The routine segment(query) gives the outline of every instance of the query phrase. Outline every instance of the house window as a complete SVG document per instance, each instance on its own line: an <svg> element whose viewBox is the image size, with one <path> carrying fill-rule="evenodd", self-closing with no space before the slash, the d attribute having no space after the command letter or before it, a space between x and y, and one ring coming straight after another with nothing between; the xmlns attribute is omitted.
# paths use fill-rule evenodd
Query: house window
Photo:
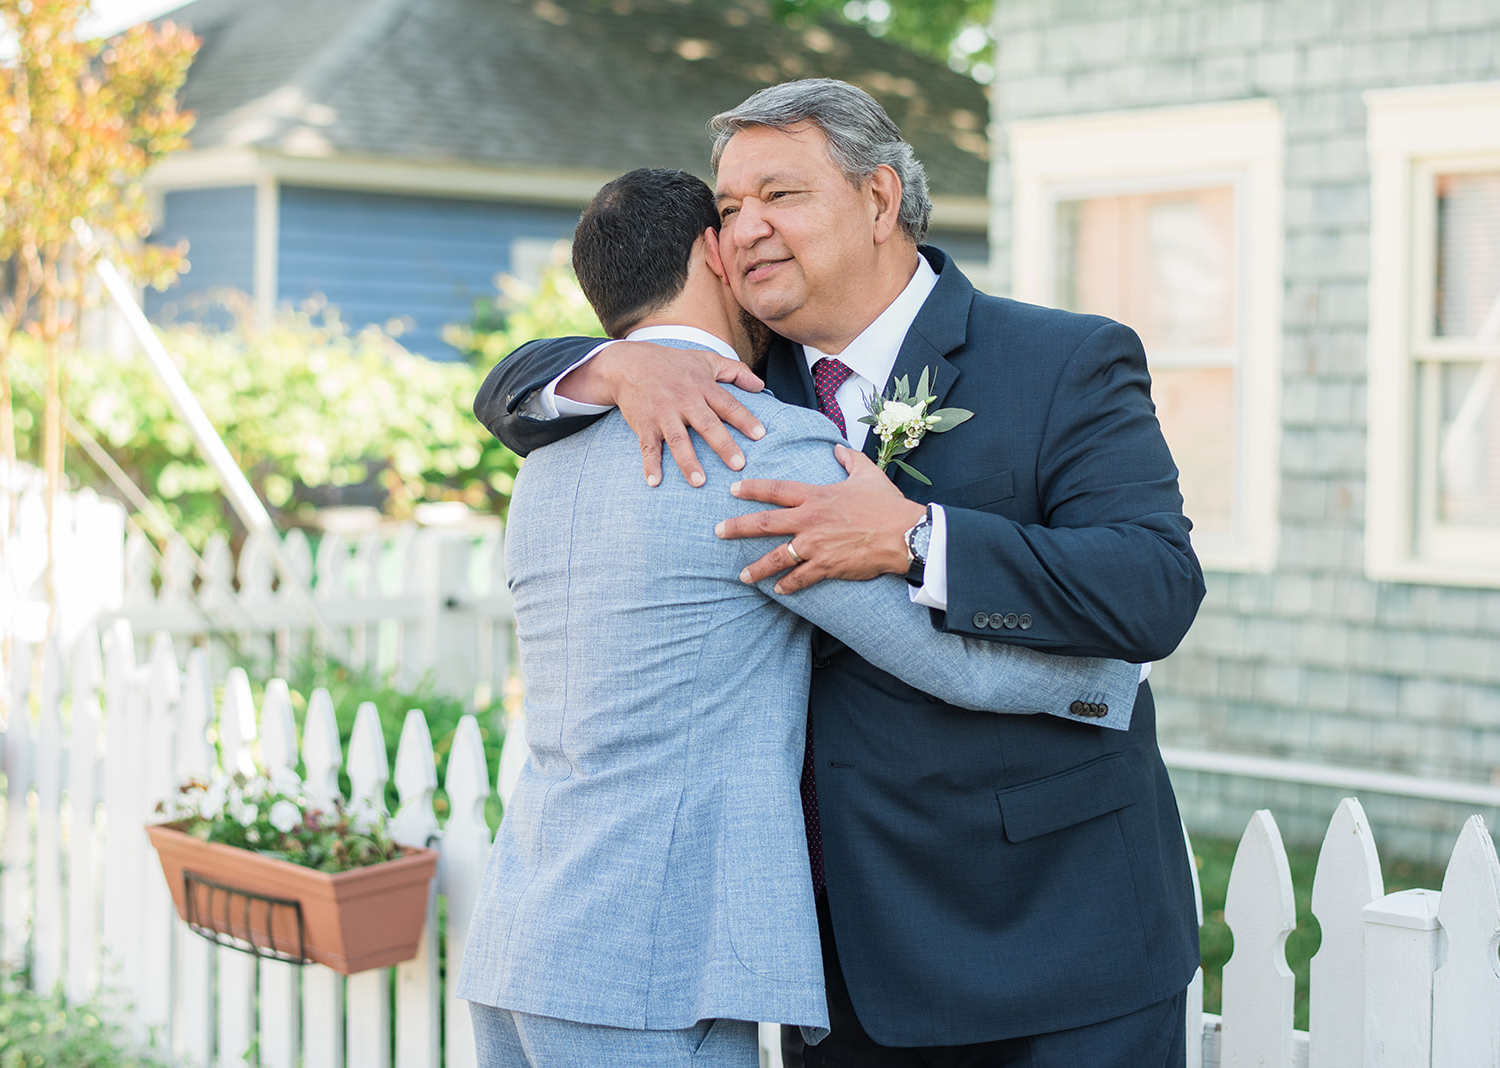
<svg viewBox="0 0 1500 1068"><path fill-rule="evenodd" d="M1136 329L1146 349L1158 419L1178 465L1186 512L1194 522L1194 544L1206 567L1268 570L1275 558L1280 292L1281 126L1274 104L1259 102L1016 123L1010 130L1015 189L1014 279L1018 298L1114 318Z"/></svg>
<svg viewBox="0 0 1500 1068"><path fill-rule="evenodd" d="M1500 86L1462 86L1368 93L1372 163L1372 218L1367 565L1373 577L1500 587Z"/></svg>

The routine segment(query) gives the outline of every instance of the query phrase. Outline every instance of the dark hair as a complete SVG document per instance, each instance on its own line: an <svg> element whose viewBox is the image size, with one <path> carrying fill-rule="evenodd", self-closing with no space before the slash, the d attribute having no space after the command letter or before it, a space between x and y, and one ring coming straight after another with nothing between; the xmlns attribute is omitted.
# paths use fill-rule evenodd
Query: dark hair
<svg viewBox="0 0 1500 1068"><path fill-rule="evenodd" d="M609 337L622 337L638 320L675 300L686 284L693 245L706 229L720 226L714 194L700 178L676 169L643 168L625 173L601 187L581 216L573 235L572 264L582 288Z"/></svg>
<svg viewBox="0 0 1500 1068"><path fill-rule="evenodd" d="M932 212L925 171L914 152L881 105L860 88L839 80L822 78L791 81L759 90L734 109L713 116L708 126L713 137L712 164L716 173L725 147L734 134L749 127L769 127L783 130L807 121L816 124L827 138L831 159L851 184L856 186L871 176L880 165L889 165L901 180L903 193L898 218L902 230L916 245L925 240Z"/></svg>

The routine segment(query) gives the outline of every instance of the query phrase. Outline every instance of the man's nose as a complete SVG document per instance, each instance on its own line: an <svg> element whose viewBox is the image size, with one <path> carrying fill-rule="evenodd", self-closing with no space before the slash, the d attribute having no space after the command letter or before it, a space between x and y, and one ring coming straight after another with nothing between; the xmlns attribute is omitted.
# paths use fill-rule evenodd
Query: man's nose
<svg viewBox="0 0 1500 1068"><path fill-rule="evenodd" d="M760 202L753 198L746 198L741 204L734 217L733 236L736 243L743 247L747 247L771 232L771 228Z"/></svg>

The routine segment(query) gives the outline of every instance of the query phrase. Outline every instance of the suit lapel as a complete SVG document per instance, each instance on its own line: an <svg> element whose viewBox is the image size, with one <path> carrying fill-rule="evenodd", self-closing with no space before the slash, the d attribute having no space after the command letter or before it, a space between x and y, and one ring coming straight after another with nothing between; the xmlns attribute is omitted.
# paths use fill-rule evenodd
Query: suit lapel
<svg viewBox="0 0 1500 1068"><path fill-rule="evenodd" d="M925 369L929 369L929 388L935 399L928 411L934 411L944 406L946 397L959 377L959 368L946 357L964 345L969 309L973 296L973 287L945 254L934 248L924 247L922 251L938 274L938 280L904 338L882 396L888 396L896 379L905 376L914 391ZM866 437L863 452L873 460L878 452L879 440L873 430ZM920 464L915 462L921 451L919 446L904 458L920 470ZM902 485L910 477L895 469L896 481Z"/></svg>
<svg viewBox="0 0 1500 1068"><path fill-rule="evenodd" d="M818 407L810 371L801 345L779 337L769 352L762 371L767 386L775 397L784 402L814 409Z"/></svg>

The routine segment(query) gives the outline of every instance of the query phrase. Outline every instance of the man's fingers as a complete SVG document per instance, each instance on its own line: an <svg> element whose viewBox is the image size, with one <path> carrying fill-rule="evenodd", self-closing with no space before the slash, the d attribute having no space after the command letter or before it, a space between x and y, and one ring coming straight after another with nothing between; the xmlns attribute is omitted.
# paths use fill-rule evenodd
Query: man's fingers
<svg viewBox="0 0 1500 1068"><path fill-rule="evenodd" d="M743 479L731 484L731 494L737 498L788 507L800 505L808 500L819 487L796 481L759 479Z"/></svg>
<svg viewBox="0 0 1500 1068"><path fill-rule="evenodd" d="M643 437L639 440L642 457L643 471L648 485L654 487L659 485L661 480L661 451L660 442L654 439Z"/></svg>
<svg viewBox="0 0 1500 1068"><path fill-rule="evenodd" d="M790 537L796 533L793 525L795 520L788 511L776 510L763 510L723 520L715 526L715 532L720 538L731 539L751 537L782 536ZM783 549L777 549L783 562L777 570L785 569L793 563Z"/></svg>
<svg viewBox="0 0 1500 1068"><path fill-rule="evenodd" d="M733 361L725 359L721 363L716 374L717 381L728 384L733 384L748 392L760 392L764 387L764 381L745 364L737 360Z"/></svg>
<svg viewBox="0 0 1500 1068"><path fill-rule="evenodd" d="M692 486L701 487L706 483L706 477L693 449L690 434L683 425L679 424L665 434L665 442L679 468Z"/></svg>
<svg viewBox="0 0 1500 1068"><path fill-rule="evenodd" d="M784 544L771 550L740 572L740 580L748 584L756 583L795 566ZM777 585L782 585L787 580L783 578Z"/></svg>
<svg viewBox="0 0 1500 1068"><path fill-rule="evenodd" d="M744 455L733 437L711 410L706 408L693 419L693 427L703 438L705 442L731 470L742 470L745 464Z"/></svg>
<svg viewBox="0 0 1500 1068"><path fill-rule="evenodd" d="M718 419L732 426L753 440L760 440L765 434L764 427L748 408L726 391L720 389L706 395L706 401Z"/></svg>
<svg viewBox="0 0 1500 1068"><path fill-rule="evenodd" d="M873 462L861 452L842 445L836 445L834 450L836 458L848 475L852 476L865 469L878 471Z"/></svg>

